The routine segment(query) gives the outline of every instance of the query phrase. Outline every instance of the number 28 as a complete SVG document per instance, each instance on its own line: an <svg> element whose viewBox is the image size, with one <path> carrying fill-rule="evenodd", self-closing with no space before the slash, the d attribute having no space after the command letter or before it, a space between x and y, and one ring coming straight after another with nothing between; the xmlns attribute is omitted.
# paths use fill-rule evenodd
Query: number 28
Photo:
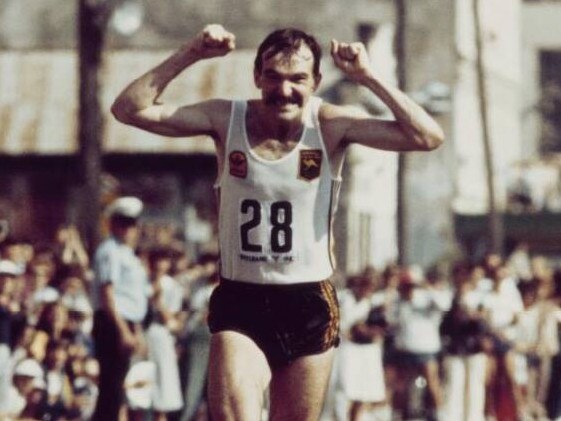
<svg viewBox="0 0 561 421"><path fill-rule="evenodd" d="M292 230L291 226L292 220L292 207L290 202L286 201L279 201L271 203L270 216L270 221L271 227L270 238L271 250L275 253L283 253L290 252L292 248ZM240 226L241 242L243 251L252 252L262 252L263 248L261 244L252 244L249 240L249 231L254 228L260 225L262 221L262 206L258 201L251 199L246 199L241 202L240 211L245 215L251 213L251 218Z"/></svg>

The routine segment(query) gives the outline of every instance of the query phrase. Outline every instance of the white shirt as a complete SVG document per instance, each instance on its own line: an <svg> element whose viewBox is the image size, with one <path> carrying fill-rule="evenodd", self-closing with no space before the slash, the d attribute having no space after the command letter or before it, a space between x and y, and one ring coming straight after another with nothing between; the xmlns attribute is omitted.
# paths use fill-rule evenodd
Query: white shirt
<svg viewBox="0 0 561 421"><path fill-rule="evenodd" d="M516 335L516 329L513 324L516 315L523 311L524 308L521 296L517 288L513 278L507 278L502 280L497 290L493 290L488 292L483 299L483 307L487 310L488 316L488 322L490 327L503 333L507 339L514 340Z"/></svg>
<svg viewBox="0 0 561 421"><path fill-rule="evenodd" d="M180 284L172 277L168 275L164 275L160 280L160 284L162 291L162 301L164 306L167 311L174 313L181 311L183 303L184 291Z"/></svg>
<svg viewBox="0 0 561 421"><path fill-rule="evenodd" d="M393 322L397 328L395 340L396 346L399 350L415 353L436 353L440 351L441 347L441 342L439 328L442 318L444 312L450 308L452 296L450 292L446 290L429 290L417 288L413 291L412 299L408 301L399 298L394 304L393 311Z"/></svg>
<svg viewBox="0 0 561 421"><path fill-rule="evenodd" d="M129 246L117 241L114 237L110 237L101 243L96 251L94 259L94 266L95 278L93 295L95 306L99 309L99 290L103 284L112 283L116 310L124 319L134 322L139 322L143 320L146 314L148 306L148 299L151 290L146 271L140 260Z"/></svg>

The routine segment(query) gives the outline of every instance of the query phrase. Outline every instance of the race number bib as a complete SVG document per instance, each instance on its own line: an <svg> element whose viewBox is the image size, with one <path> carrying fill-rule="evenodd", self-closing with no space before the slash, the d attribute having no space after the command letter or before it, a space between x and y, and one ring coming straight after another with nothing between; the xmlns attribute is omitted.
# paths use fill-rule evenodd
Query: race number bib
<svg viewBox="0 0 561 421"><path fill-rule="evenodd" d="M279 201L268 204L263 204L256 200L252 199L243 199L240 205L240 213L244 222L240 224L240 230L241 248L243 252L264 253L288 253L292 251L293 240L292 223L292 204L287 201ZM259 229L263 224L267 228L268 236L265 240L265 244L250 241L250 233L254 230Z"/></svg>

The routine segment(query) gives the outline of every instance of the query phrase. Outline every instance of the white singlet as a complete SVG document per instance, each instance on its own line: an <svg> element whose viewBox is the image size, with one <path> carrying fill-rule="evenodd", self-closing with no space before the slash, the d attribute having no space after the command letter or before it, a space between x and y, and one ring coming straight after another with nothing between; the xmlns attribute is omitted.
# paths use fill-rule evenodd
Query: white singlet
<svg viewBox="0 0 561 421"><path fill-rule="evenodd" d="M333 175L320 130L318 115L321 99L312 97L304 110L305 122L304 129L298 144L288 154L277 160L269 160L259 157L250 147L246 130L247 101L233 101L223 168L216 185L219 201L219 236L221 255L220 260L221 276L228 279L261 284L290 284L324 280L332 275L334 267L331 251L331 224L338 197L340 178Z"/></svg>

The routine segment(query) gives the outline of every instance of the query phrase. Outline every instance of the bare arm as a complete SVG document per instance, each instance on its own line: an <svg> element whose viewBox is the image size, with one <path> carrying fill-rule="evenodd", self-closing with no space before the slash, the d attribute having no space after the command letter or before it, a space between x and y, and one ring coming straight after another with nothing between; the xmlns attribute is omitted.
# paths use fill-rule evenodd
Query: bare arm
<svg viewBox="0 0 561 421"><path fill-rule="evenodd" d="M111 108L112 113L119 121L151 132L168 136L184 136L207 135L217 138L217 133L222 117L230 111L229 101L212 100L186 106L178 106L171 104L163 104L158 101L159 97L170 82L178 76L181 72L200 60L226 55L235 48L235 37L219 25L208 25L193 39L188 42L169 58L134 81L117 97Z"/></svg>
<svg viewBox="0 0 561 421"><path fill-rule="evenodd" d="M379 149L394 151L426 151L436 149L443 141L444 136L441 128L425 111L402 92L378 78L370 68L366 51L362 43L343 44L332 40L331 53L337 67L344 72L346 76L370 90L382 100L394 114L395 121L386 121L377 119L358 112L334 106L326 107L324 114L324 118L334 134L332 137L335 143L341 142L345 144L356 143Z"/></svg>

